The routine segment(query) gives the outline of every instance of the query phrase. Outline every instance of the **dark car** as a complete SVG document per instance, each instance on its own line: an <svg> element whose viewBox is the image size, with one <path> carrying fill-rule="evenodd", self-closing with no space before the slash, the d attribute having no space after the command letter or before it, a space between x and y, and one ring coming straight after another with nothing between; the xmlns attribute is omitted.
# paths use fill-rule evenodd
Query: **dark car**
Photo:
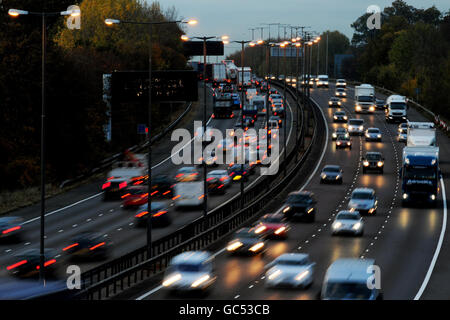
<svg viewBox="0 0 450 320"><path fill-rule="evenodd" d="M71 243L62 250L72 259L75 260L97 260L106 259L108 254L107 243L105 238L101 233L87 231L82 233L75 236L71 239Z"/></svg>
<svg viewBox="0 0 450 320"><path fill-rule="evenodd" d="M316 211L315 206L317 203L312 192L306 191L297 191L289 194L283 206L282 212L284 213L287 218L292 219L297 219L295 218L303 219L309 222L315 222L315 217Z"/></svg>
<svg viewBox="0 0 450 320"><path fill-rule="evenodd" d="M1 217L0 220L0 239L10 240L14 240L19 241L21 237L22 225L23 220L19 217L15 217L14 216L10 217Z"/></svg>
<svg viewBox="0 0 450 320"><path fill-rule="evenodd" d="M353 149L352 148L352 141L350 137L343 135L338 135L337 139L336 140L336 149L345 148Z"/></svg>
<svg viewBox="0 0 450 320"><path fill-rule="evenodd" d="M265 240L261 234L254 232L257 230L254 228L242 228L235 233L232 240L228 243L227 247L227 251L232 254L256 255L264 252L266 248L265 244Z"/></svg>
<svg viewBox="0 0 450 320"><path fill-rule="evenodd" d="M135 186L127 187L124 192L125 194L120 197L123 199L123 208L126 209L135 207L140 206L144 204L148 201L148 186L144 186L140 185L141 186Z"/></svg>
<svg viewBox="0 0 450 320"><path fill-rule="evenodd" d="M341 107L342 103L340 98L336 97L331 97L329 100L328 105L329 103L329 107Z"/></svg>
<svg viewBox="0 0 450 320"><path fill-rule="evenodd" d="M226 193L226 187L225 183L218 178L214 177L210 177L208 178L207 179L208 193L215 194L222 194L222 195Z"/></svg>
<svg viewBox="0 0 450 320"><path fill-rule="evenodd" d="M158 201L152 201L151 206L152 222L152 226L157 227L163 227L167 226L171 224L171 219L169 213L168 205L164 202ZM149 214L148 209L148 204L143 204L137 211L135 215L135 219L137 227L146 226L147 224L147 219Z"/></svg>
<svg viewBox="0 0 450 320"><path fill-rule="evenodd" d="M348 119L348 117L345 112L346 111L336 111L333 116L333 122L338 122L347 123Z"/></svg>
<svg viewBox="0 0 450 320"><path fill-rule="evenodd" d="M382 175L384 171L384 158L380 152L367 152L365 156L362 158L363 164L363 173L365 173L369 170L380 172Z"/></svg>
<svg viewBox="0 0 450 320"><path fill-rule="evenodd" d="M381 99L376 99L376 108L382 110L386 109L385 108L385 101Z"/></svg>
<svg viewBox="0 0 450 320"><path fill-rule="evenodd" d="M326 165L322 170L320 183L335 183L342 184L343 180L343 171L340 166L336 165Z"/></svg>
<svg viewBox="0 0 450 320"><path fill-rule="evenodd" d="M120 178L122 177L114 178L115 177L108 179L102 186L104 200L120 200L122 195L123 195L126 188L128 186L129 180L128 178Z"/></svg>
<svg viewBox="0 0 450 320"><path fill-rule="evenodd" d="M13 256L11 262L6 269L13 275L22 278L30 278L39 276L40 264L40 249L36 248L26 250L18 254ZM46 277L53 277L55 273L56 256L57 252L53 249L48 248L44 250L44 263L45 273Z"/></svg>
<svg viewBox="0 0 450 320"><path fill-rule="evenodd" d="M175 185L176 181L171 177L166 175L157 175L152 178L152 188L151 186L152 193L152 197L165 197L169 198L172 197L173 193L173 189Z"/></svg>
<svg viewBox="0 0 450 320"><path fill-rule="evenodd" d="M272 120L277 121L278 124L280 128L283 126L282 119L278 116L271 116L269 119L269 123Z"/></svg>
<svg viewBox="0 0 450 320"><path fill-rule="evenodd" d="M228 173L230 177L233 181L240 181L243 177L244 181L247 181L250 174L250 166L247 164L232 164L228 169Z"/></svg>
<svg viewBox="0 0 450 320"><path fill-rule="evenodd" d="M336 128L336 129L332 134L332 140L335 141L339 135L344 135L348 137L349 137L349 134L347 129L342 127L338 127L340 128Z"/></svg>

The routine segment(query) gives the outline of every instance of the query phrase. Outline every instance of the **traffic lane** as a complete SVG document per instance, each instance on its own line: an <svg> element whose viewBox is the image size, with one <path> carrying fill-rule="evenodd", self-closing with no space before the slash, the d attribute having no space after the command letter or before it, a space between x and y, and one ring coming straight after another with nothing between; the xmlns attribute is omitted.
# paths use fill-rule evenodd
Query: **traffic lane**
<svg viewBox="0 0 450 320"><path fill-rule="evenodd" d="M122 214L116 214L115 217L119 217L120 221L108 221L102 220L100 224L100 228L95 228L99 225L92 222L92 218L86 218L87 222L91 222L89 225L90 230L95 230L112 238L111 245L114 249L111 254L112 258L118 257L132 250L145 244L145 231L140 231L140 237L135 234L135 230L128 231L134 222L129 216L127 221L123 220ZM69 242L70 237L83 231L82 228L77 230L73 229L80 225L69 220L68 224L73 232L66 232L64 235L59 233L62 230L60 225L54 230L49 230L47 234L46 247L56 247L61 246L61 243ZM201 216L201 211L195 212L174 213L181 218L175 217L176 223L172 224L169 228L160 229L156 229L153 234L155 240L167 234L176 230L191 221ZM210 206L215 207L223 203L223 199L213 197L211 198ZM239 193L239 188L236 183L231 189L235 189L228 194L231 198L233 192ZM27 241L27 249L38 246L37 242L33 245ZM57 229L59 229L55 237L47 236L53 231ZM108 208L107 212L119 212L114 208ZM14 250L6 249L12 254L16 254L19 250ZM81 267L89 268L91 265L89 264ZM250 184L255 178L252 177L249 182ZM36 237L40 237L37 229ZM118 247L122 242L125 246ZM104 225L109 225L106 231ZM122 241L125 234L126 241ZM104 216L105 212L98 215ZM288 122L290 121L288 115ZM172 211L170 214L173 215Z"/></svg>

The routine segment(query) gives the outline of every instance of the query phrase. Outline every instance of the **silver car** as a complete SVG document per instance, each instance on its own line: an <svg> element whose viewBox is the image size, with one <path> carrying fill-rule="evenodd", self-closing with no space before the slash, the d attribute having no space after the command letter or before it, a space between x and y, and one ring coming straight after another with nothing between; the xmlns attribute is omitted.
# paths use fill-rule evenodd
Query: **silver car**
<svg viewBox="0 0 450 320"><path fill-rule="evenodd" d="M382 140L382 134L379 128L368 128L365 133L365 140L368 141L377 141L381 142Z"/></svg>
<svg viewBox="0 0 450 320"><path fill-rule="evenodd" d="M348 131L350 135L363 135L364 133L364 120L362 119L349 119L348 124Z"/></svg>
<svg viewBox="0 0 450 320"><path fill-rule="evenodd" d="M352 193L350 200L348 204L348 209L351 211L357 211L361 214L366 214L375 215L376 213L378 201L377 197L376 197L374 189L368 188L356 188Z"/></svg>
<svg viewBox="0 0 450 320"><path fill-rule="evenodd" d="M227 170L212 170L214 171L210 171L207 175L207 179L212 178L216 178L223 182L226 188L228 188L231 184L231 179L228 174Z"/></svg>
<svg viewBox="0 0 450 320"><path fill-rule="evenodd" d="M350 234L360 236L362 236L364 232L364 222L358 211L340 211L337 215L332 225L332 235L343 234Z"/></svg>
<svg viewBox="0 0 450 320"><path fill-rule="evenodd" d="M285 253L276 258L274 261L266 265L267 271L265 275L265 286L269 288L283 287L294 288L307 288L312 284L313 280L314 269L315 263L311 262L308 254L296 253Z"/></svg>

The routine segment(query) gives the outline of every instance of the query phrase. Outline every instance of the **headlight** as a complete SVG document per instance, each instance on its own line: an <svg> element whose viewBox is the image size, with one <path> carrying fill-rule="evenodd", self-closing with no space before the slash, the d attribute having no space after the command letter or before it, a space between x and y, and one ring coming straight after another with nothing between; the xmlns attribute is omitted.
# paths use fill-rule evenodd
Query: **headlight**
<svg viewBox="0 0 450 320"><path fill-rule="evenodd" d="M338 105L341 105L341 102L339 100Z"/></svg>
<svg viewBox="0 0 450 320"><path fill-rule="evenodd" d="M343 117L345 121L346 120L349 118L346 116Z"/></svg>
<svg viewBox="0 0 450 320"><path fill-rule="evenodd" d="M368 138L370 138L370 135L367 133L364 135Z"/></svg>
<svg viewBox="0 0 450 320"><path fill-rule="evenodd" d="M267 229L266 226L262 225L258 227L255 231L256 234L258 234L266 230Z"/></svg>
<svg viewBox="0 0 450 320"><path fill-rule="evenodd" d="M369 167L369 162L368 161L364 161L363 164L363 165L367 167L368 165Z"/></svg>
<svg viewBox="0 0 450 320"><path fill-rule="evenodd" d="M431 199L432 200L434 201L436 198L437 197L433 194L432 193L430 197Z"/></svg>
<svg viewBox="0 0 450 320"><path fill-rule="evenodd" d="M337 116L334 116L334 119L337 120Z"/></svg>
<svg viewBox="0 0 450 320"><path fill-rule="evenodd" d="M324 173L322 173L321 177L323 178L321 179L326 179L327 175Z"/></svg>
<svg viewBox="0 0 450 320"><path fill-rule="evenodd" d="M381 161L380 161L377 163L378 167L381 167L385 164Z"/></svg>
<svg viewBox="0 0 450 320"><path fill-rule="evenodd" d="M376 209L372 208L368 211L370 214L374 212L375 210Z"/></svg>
<svg viewBox="0 0 450 320"><path fill-rule="evenodd" d="M227 247L228 252L229 251L234 251L239 248L243 245L240 241L237 241L232 243Z"/></svg>
<svg viewBox="0 0 450 320"><path fill-rule="evenodd" d="M339 229L342 225L342 223L340 222L335 222L335 224L334 222L332 226L333 228L334 229Z"/></svg>
<svg viewBox="0 0 450 320"><path fill-rule="evenodd" d="M340 145L341 145L341 142L338 142L335 144Z"/></svg>
<svg viewBox="0 0 450 320"><path fill-rule="evenodd" d="M308 272L310 271L306 270L296 276L295 279L295 280L300 281L301 281L310 273Z"/></svg>
<svg viewBox="0 0 450 320"><path fill-rule="evenodd" d="M264 243L262 242L260 242L252 246L249 250L253 252L257 252L258 251L262 248L264 247Z"/></svg>
<svg viewBox="0 0 450 320"><path fill-rule="evenodd" d="M182 278L181 274L177 273L177 274L170 275L167 279L163 281L162 285L165 287L171 286L174 283L178 281Z"/></svg>
<svg viewBox="0 0 450 320"><path fill-rule="evenodd" d="M380 138L383 136L380 134L378 134L377 137Z"/></svg>
<svg viewBox="0 0 450 320"><path fill-rule="evenodd" d="M195 288L202 284L208 280L209 280L210 276L209 275L205 275L201 277L192 283L191 287Z"/></svg>
<svg viewBox="0 0 450 320"><path fill-rule="evenodd" d="M270 280L272 280L276 278L282 273L281 270L278 269L274 271L268 276L269 281Z"/></svg>
<svg viewBox="0 0 450 320"><path fill-rule="evenodd" d="M336 180L340 179L341 176L339 174L336 176Z"/></svg>
<svg viewBox="0 0 450 320"><path fill-rule="evenodd" d="M356 111L361 111L361 106L357 105L359 106L356 106Z"/></svg>
<svg viewBox="0 0 450 320"><path fill-rule="evenodd" d="M312 212L313 210L314 212L314 208L310 208L307 212L308 214Z"/></svg>
<svg viewBox="0 0 450 320"><path fill-rule="evenodd" d="M286 231L286 227L283 226L283 227L278 228L274 233L277 235L278 235Z"/></svg>
<svg viewBox="0 0 450 320"><path fill-rule="evenodd" d="M404 193L402 197L404 198L402 199L406 199L410 196L408 194Z"/></svg>
<svg viewBox="0 0 450 320"><path fill-rule="evenodd" d="M332 105L332 103L333 102L329 101L329 105Z"/></svg>
<svg viewBox="0 0 450 320"><path fill-rule="evenodd" d="M375 107L371 106L369 107L369 111L375 111Z"/></svg>
<svg viewBox="0 0 450 320"><path fill-rule="evenodd" d="M363 225L359 222L357 222L357 223L353 225L352 229L356 230L361 229L359 228Z"/></svg>
<svg viewBox="0 0 450 320"><path fill-rule="evenodd" d="M365 127L361 126L360 125L359 130L363 130L364 128Z"/></svg>
<svg viewBox="0 0 450 320"><path fill-rule="evenodd" d="M332 136L333 138L337 138L337 134L335 133L333 133Z"/></svg>
<svg viewBox="0 0 450 320"><path fill-rule="evenodd" d="M285 213L290 210L290 207L289 206L283 209L283 213Z"/></svg>

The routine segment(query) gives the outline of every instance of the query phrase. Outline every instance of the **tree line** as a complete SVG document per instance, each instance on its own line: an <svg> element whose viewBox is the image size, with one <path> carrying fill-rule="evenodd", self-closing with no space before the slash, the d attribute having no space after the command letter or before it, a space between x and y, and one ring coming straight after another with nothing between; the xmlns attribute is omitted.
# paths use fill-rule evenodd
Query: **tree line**
<svg viewBox="0 0 450 320"><path fill-rule="evenodd" d="M57 182L76 176L91 168L113 151L122 150L127 146L109 144L105 141L106 107L103 101L103 86L102 75L117 70L148 70L149 31L145 27L122 25L118 27L109 27L104 24L104 18L144 21L165 21L177 19L178 14L175 8L162 9L158 2L149 3L139 0L84 0L79 4L81 11L81 30L68 30L65 17L48 18L46 71L47 149L48 165L45 169L51 182ZM10 8L41 12L57 12L67 10L68 6L75 4L72 0L2 0L0 4L0 155L0 189L16 189L39 184L40 159L41 83L41 26L39 17L27 16L11 18L7 13ZM186 58L183 53L180 37L183 32L176 24L154 28L152 43L153 65L154 70L186 68ZM155 122L162 126L166 125L166 117L158 121L159 109L156 103L153 108Z"/></svg>

